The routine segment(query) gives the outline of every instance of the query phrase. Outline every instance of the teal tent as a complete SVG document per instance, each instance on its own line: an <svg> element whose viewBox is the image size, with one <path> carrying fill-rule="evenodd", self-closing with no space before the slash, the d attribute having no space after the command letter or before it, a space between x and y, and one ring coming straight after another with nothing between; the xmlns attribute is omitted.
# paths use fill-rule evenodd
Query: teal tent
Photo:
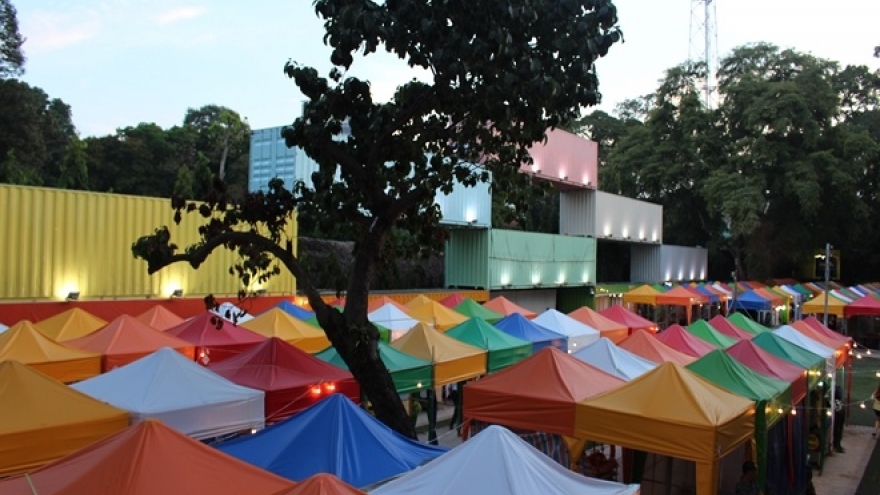
<svg viewBox="0 0 880 495"><path fill-rule="evenodd" d="M473 317L445 332L446 335L462 342L487 350L488 358L487 372L491 373L503 369L528 357L532 354L532 343L509 335L497 329L479 317Z"/></svg>
<svg viewBox="0 0 880 495"><path fill-rule="evenodd" d="M396 389L399 394L405 394L431 388L432 384L432 364L428 361L415 357L398 350L383 342L378 342L379 354L390 373ZM314 356L320 359L343 369L348 370L347 366L334 347L330 347Z"/></svg>
<svg viewBox="0 0 880 495"><path fill-rule="evenodd" d="M469 317L475 317L480 318L489 323L493 323L503 318L504 315L491 310L471 299L466 299L454 307L455 311Z"/></svg>
<svg viewBox="0 0 880 495"><path fill-rule="evenodd" d="M745 315L741 313L734 313L727 318L733 324L743 330L755 335L771 331L769 328L756 322Z"/></svg>
<svg viewBox="0 0 880 495"><path fill-rule="evenodd" d="M690 325L686 327L687 331L700 339L709 343L717 348L725 349L735 344L738 340L730 336L721 333L704 320L701 319L694 322Z"/></svg>

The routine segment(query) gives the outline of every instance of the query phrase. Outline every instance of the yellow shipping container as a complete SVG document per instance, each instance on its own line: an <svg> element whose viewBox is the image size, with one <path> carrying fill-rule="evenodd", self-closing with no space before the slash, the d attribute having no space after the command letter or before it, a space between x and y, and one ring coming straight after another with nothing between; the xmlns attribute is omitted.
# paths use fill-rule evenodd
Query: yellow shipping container
<svg viewBox="0 0 880 495"><path fill-rule="evenodd" d="M220 248L196 271L184 263L175 264L152 276L147 275L147 262L133 258L130 247L136 239L163 225L168 225L174 243L182 249L198 239L198 227L204 219L195 212L185 216L180 225L175 225L169 199L6 185L0 186L0 300L62 300L71 292L80 292L80 299L168 297L179 288L188 297L208 294L235 295L242 287L240 280L227 272L237 258L237 254ZM249 290L264 289L271 294L295 294L295 278L282 267L282 274L272 278L263 286L252 285ZM295 219L289 226L288 236L295 240L297 232Z"/></svg>

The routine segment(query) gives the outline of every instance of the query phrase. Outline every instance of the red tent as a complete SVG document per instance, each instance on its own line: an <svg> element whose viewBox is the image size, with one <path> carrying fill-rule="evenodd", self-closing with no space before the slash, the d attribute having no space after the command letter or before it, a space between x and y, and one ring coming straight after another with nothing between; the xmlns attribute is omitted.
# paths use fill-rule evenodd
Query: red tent
<svg viewBox="0 0 880 495"><path fill-rule="evenodd" d="M698 358L716 349L714 346L698 338L679 325L675 324L663 331L657 334L656 338L674 349L684 353Z"/></svg>
<svg viewBox="0 0 880 495"><path fill-rule="evenodd" d="M532 356L508 368L465 386L463 412L465 418L514 428L573 436L576 404L582 400L622 385L624 381L579 360L555 348L545 348Z"/></svg>
<svg viewBox="0 0 880 495"><path fill-rule="evenodd" d="M619 305L614 305L598 312L603 316L628 327L631 335L636 329L642 329L654 333L658 330L657 324L638 315L630 311Z"/></svg>
<svg viewBox="0 0 880 495"><path fill-rule="evenodd" d="M849 354L850 346L848 342L838 338L833 338L817 331L803 320L799 320L790 324L799 332L810 339L814 340L827 347L835 350L835 362L838 367L845 365L851 358Z"/></svg>
<svg viewBox="0 0 880 495"><path fill-rule="evenodd" d="M844 316L848 318L855 316L876 316L880 315L880 300L870 294L856 300L844 307Z"/></svg>
<svg viewBox="0 0 880 495"><path fill-rule="evenodd" d="M754 336L754 335L734 325L724 317L720 315L717 315L707 322L714 328L722 334L738 339L736 340L751 340Z"/></svg>
<svg viewBox="0 0 880 495"><path fill-rule="evenodd" d="M211 312L207 311L195 317L167 330L166 333L188 342L196 346L196 355L197 361L204 365L211 363L216 363L237 355L266 340L264 336L238 326Z"/></svg>
<svg viewBox="0 0 880 495"><path fill-rule="evenodd" d="M291 489L280 492L274 495L366 495L366 493L353 487L331 474L323 473L318 473L304 480Z"/></svg>
<svg viewBox="0 0 880 495"><path fill-rule="evenodd" d="M537 313L517 305L501 295L483 303L483 306L497 313L507 316L513 313L519 313L529 319L534 319L537 315Z"/></svg>
<svg viewBox="0 0 880 495"><path fill-rule="evenodd" d="M343 394L356 403L360 403L360 390L358 384L350 373L314 357L278 338L273 337L241 354L216 364L208 365L209 369L237 384L265 391L265 412L267 422L278 422L305 408L310 407L328 394L335 393Z"/></svg>
<svg viewBox="0 0 880 495"><path fill-rule="evenodd" d="M810 316L802 320L802 321L819 333L828 337L834 339L847 343L852 344L852 338L841 334L828 328L824 325L814 316Z"/></svg>
<svg viewBox="0 0 880 495"><path fill-rule="evenodd" d="M201 493L215 495L272 495L294 486L293 482L231 457L186 436L155 420L147 420L30 472L28 477L20 476L0 481L0 493L22 495L37 493L41 495L192 495Z"/></svg>
<svg viewBox="0 0 880 495"><path fill-rule="evenodd" d="M732 357L754 371L768 377L775 378L792 384L792 400L796 404L805 397L807 388L807 374L805 370L792 363L774 355L748 340L743 340L724 350Z"/></svg>
<svg viewBox="0 0 880 495"><path fill-rule="evenodd" d="M157 305L152 308L137 316L136 318L143 323L151 327L160 331L165 331L184 322L184 319L176 314L160 305Z"/></svg>
<svg viewBox="0 0 880 495"><path fill-rule="evenodd" d="M465 300L466 298L457 293L454 293L444 298L439 301L440 303L448 308L453 309Z"/></svg>
<svg viewBox="0 0 880 495"><path fill-rule="evenodd" d="M195 355L194 346L188 342L168 334L163 333L143 323L131 315L121 315L100 330L82 337L66 341L66 345L102 354L102 373L127 364L164 347L168 347L178 351L192 361Z"/></svg>
<svg viewBox="0 0 880 495"><path fill-rule="evenodd" d="M671 362L676 363L682 366L686 366L696 360L696 357L681 352L670 347L657 339L655 335L645 330L640 329L633 332L631 336L618 344L619 347L635 354L657 364L661 364L665 362Z"/></svg>

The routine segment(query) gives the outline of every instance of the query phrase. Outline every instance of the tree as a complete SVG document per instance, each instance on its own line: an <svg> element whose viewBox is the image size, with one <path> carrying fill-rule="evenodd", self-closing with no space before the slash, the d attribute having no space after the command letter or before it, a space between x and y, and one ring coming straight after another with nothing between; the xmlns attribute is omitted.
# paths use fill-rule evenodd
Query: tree
<svg viewBox="0 0 880 495"><path fill-rule="evenodd" d="M215 175L227 184L233 195L243 195L247 188L247 173L250 137L250 127L246 119L242 119L238 113L228 108L216 105L207 105L197 109L189 108L184 119L184 127L196 132L196 147L207 159L210 165L216 167Z"/></svg>
<svg viewBox="0 0 880 495"><path fill-rule="evenodd" d="M57 187L67 189L71 189L88 190L89 183L87 163L88 159L86 151L87 147L87 143L78 139L79 138L74 135L67 147L62 163L59 177L57 183Z"/></svg>
<svg viewBox="0 0 880 495"><path fill-rule="evenodd" d="M24 74L24 66L26 59L21 48L25 40L21 35L18 27L17 12L10 0L0 0L0 79L19 76Z"/></svg>
<svg viewBox="0 0 880 495"><path fill-rule="evenodd" d="M317 0L314 6L324 25L334 67L325 78L315 69L289 61L284 70L308 99L302 116L282 132L288 146L299 146L320 165L312 176L313 188L300 183L288 190L280 179L271 180L267 191L248 194L241 203L230 202L221 180L213 197L204 205L175 201L176 210L198 211L206 220L201 241L182 250L174 244L166 227L135 242L133 254L147 261L150 273L177 261L197 267L218 247L237 250L245 259L239 266L244 283L280 271L279 263L294 274L330 340L361 385L378 418L402 434L415 434L377 350L378 332L367 318L367 297L379 261L393 248L398 255L441 245L447 234L440 226L435 194L452 190L455 180L467 186L493 178L494 194L505 195L509 184L522 185L529 179L517 169L529 160L528 147L544 138L547 129L575 119L583 109L599 102L594 62L620 39L615 8L609 0L514 0L507 2L481 0L437 2L388 0L382 4L371 1ZM346 224L356 240L353 267L347 275L346 307L342 313L326 306L293 251L293 240L285 238L284 227L295 213L305 229L319 221ZM429 74L429 82L413 80L398 87L391 102L374 102L368 82L349 75L356 54L369 55L381 48ZM388 242L394 229L409 233L406 244ZM350 126L351 134L344 140L338 138L344 123Z"/></svg>

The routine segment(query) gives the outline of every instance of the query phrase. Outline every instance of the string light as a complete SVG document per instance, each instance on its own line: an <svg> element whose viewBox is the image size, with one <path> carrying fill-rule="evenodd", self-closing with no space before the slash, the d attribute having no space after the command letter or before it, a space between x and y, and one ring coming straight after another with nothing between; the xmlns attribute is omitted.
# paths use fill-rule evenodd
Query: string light
<svg viewBox="0 0 880 495"><path fill-rule="evenodd" d="M791 415L796 417L797 413L796 409L792 409L791 411Z"/></svg>
<svg viewBox="0 0 880 495"><path fill-rule="evenodd" d="M866 407L865 403L863 402L862 401L859 405L859 406L861 409L865 409Z"/></svg>
<svg viewBox="0 0 880 495"><path fill-rule="evenodd" d="M784 410L783 408L779 408L778 411L779 414L784 414Z"/></svg>

